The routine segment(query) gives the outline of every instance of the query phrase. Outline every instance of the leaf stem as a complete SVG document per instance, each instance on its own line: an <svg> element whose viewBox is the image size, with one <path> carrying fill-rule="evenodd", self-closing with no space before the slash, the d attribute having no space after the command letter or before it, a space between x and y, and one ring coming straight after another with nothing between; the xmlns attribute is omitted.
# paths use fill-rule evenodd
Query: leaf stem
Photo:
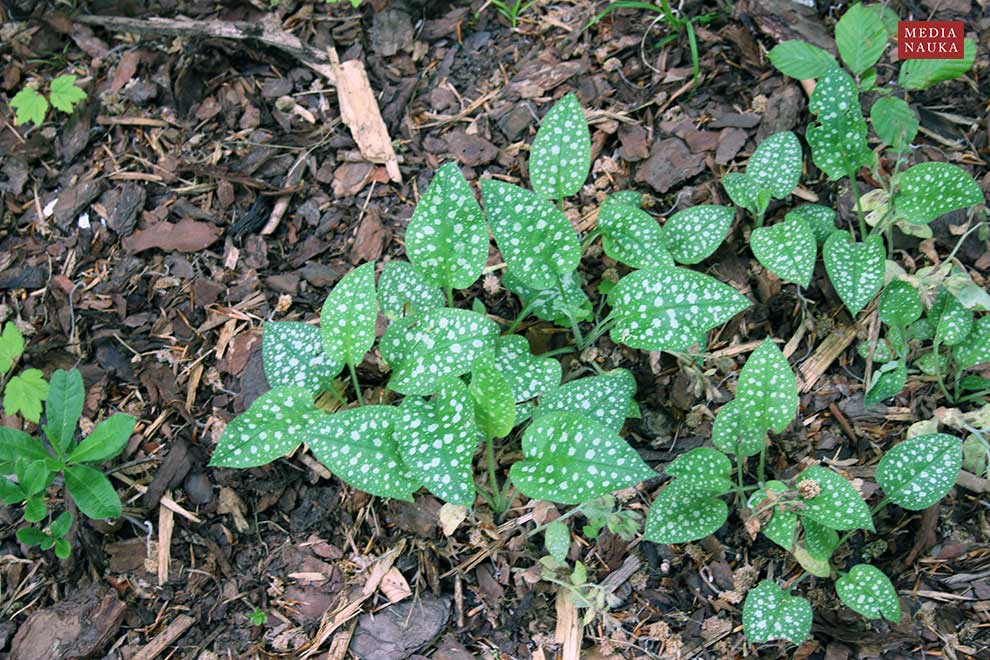
<svg viewBox="0 0 990 660"><path fill-rule="evenodd" d="M529 312L533 305L532 301L531 301L524 304L516 318L507 330L503 334L507 335L514 334L515 331L529 313Z"/></svg>
<svg viewBox="0 0 990 660"><path fill-rule="evenodd" d="M498 484L496 472L495 461L494 440L489 434L486 443L486 449L487 465L489 477L489 487L492 492L492 501L490 502L497 515L501 516L505 511L507 507L501 490Z"/></svg>
<svg viewBox="0 0 990 660"><path fill-rule="evenodd" d="M448 284L445 289L445 291L447 302L447 306L452 308L454 306L453 299L452 290L452 286Z"/></svg>
<svg viewBox="0 0 990 660"><path fill-rule="evenodd" d="M363 406L364 404L363 398L357 375L355 365L349 362L348 361L348 366L351 379L355 391L355 395L358 402L359 406Z"/></svg>
<svg viewBox="0 0 990 660"><path fill-rule="evenodd" d="M566 346L551 350L546 352L539 355L539 357L554 357L560 355L568 354L576 352L579 349L575 346L568 345Z"/></svg>
<svg viewBox="0 0 990 660"><path fill-rule="evenodd" d="M614 320L609 315L596 324L588 335L586 339L585 347L592 344L600 338L604 334L609 331L614 324Z"/></svg>
<svg viewBox="0 0 990 660"><path fill-rule="evenodd" d="M766 459L767 443L765 439L761 450L759 459L758 476L758 484L763 485L765 481L765 465Z"/></svg>
<svg viewBox="0 0 990 660"><path fill-rule="evenodd" d="M559 516L552 521L540 525L534 529L527 533L527 538L531 537L542 531L553 522L562 521L574 516L583 511L583 507L589 503L585 502L576 506L572 509Z"/></svg>
<svg viewBox="0 0 990 660"><path fill-rule="evenodd" d="M860 230L860 240L865 241L868 235L867 227L864 214L862 209L857 179L855 170L848 173L850 180L851 189L854 197L854 204L858 218Z"/></svg>

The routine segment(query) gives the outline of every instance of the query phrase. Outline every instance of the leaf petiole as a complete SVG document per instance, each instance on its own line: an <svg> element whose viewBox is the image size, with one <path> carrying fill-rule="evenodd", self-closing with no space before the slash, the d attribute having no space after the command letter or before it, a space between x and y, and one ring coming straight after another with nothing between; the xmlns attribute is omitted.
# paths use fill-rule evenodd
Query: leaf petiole
<svg viewBox="0 0 990 660"><path fill-rule="evenodd" d="M348 362L348 367L355 393L359 406L363 406L364 404L361 388L358 379L355 367L353 363Z"/></svg>

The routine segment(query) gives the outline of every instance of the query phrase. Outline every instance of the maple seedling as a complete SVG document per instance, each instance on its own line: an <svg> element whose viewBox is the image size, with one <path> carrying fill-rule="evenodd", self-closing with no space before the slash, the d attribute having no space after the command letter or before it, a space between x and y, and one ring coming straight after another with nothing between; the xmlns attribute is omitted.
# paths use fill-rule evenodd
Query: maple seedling
<svg viewBox="0 0 990 660"><path fill-rule="evenodd" d="M69 114L73 112L77 104L86 98L86 92L76 85L77 75L66 74L54 78L50 83L47 97L35 88L29 85L25 86L11 99L10 103L15 112L15 125L21 125L30 121L36 126L40 126L44 121L50 106Z"/></svg>

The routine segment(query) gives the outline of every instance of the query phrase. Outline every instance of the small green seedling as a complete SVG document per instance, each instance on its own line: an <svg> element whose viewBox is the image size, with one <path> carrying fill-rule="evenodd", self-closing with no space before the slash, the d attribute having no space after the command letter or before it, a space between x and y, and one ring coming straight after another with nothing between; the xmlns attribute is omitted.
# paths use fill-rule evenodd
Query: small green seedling
<svg viewBox="0 0 990 660"><path fill-rule="evenodd" d="M259 608L255 608L249 615L249 621L255 626L262 626L266 624L268 620L268 616L266 612Z"/></svg>
<svg viewBox="0 0 990 660"><path fill-rule="evenodd" d="M19 414L26 420L35 424L39 422L42 410L42 405L48 394L49 385L40 370L32 368L26 369L19 374L7 378L8 374L24 352L25 344L22 334L13 322L6 322L0 335L0 379L7 379L2 388L4 413L11 416Z"/></svg>
<svg viewBox="0 0 990 660"><path fill-rule="evenodd" d="M134 429L135 419L127 414L115 414L97 424L91 433L83 440L76 440L76 429L82 412L85 392L79 370L58 370L52 376L45 408L46 422L43 429L48 444L16 429L0 427L0 475L10 475L0 478L0 500L9 505L24 504L24 520L30 523L39 523L49 515L47 491L59 473L63 478L67 496L71 496L80 512L93 519L115 518L121 516L121 501L104 473L92 466L116 457L125 447ZM72 519L64 512L51 525L47 533L32 527L21 528L17 536L24 543L38 543L44 550L54 546L59 558L68 554L68 543L64 539Z"/></svg>
<svg viewBox="0 0 990 660"><path fill-rule="evenodd" d="M34 87L30 86L23 87L10 101L11 106L15 111L15 125L21 125L31 121L36 126L40 126L44 121L50 106L69 114L73 112L77 104L86 98L86 92L76 85L77 76L68 74L56 77L50 82L48 98Z"/></svg>
<svg viewBox="0 0 990 660"><path fill-rule="evenodd" d="M489 0L489 2L509 23L514 30L518 25L520 16L530 7L534 4L536 0Z"/></svg>

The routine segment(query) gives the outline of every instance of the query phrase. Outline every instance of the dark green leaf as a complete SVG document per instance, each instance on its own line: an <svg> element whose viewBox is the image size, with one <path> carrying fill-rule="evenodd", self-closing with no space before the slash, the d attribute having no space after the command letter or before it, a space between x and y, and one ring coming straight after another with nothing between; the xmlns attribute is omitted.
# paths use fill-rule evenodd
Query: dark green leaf
<svg viewBox="0 0 990 660"><path fill-rule="evenodd" d="M636 393L636 382L630 371L623 369L619 369L598 376L579 378L546 391L541 395L540 402L535 415L537 419L546 414L561 411L574 412L600 423L606 428L616 433L620 431L625 422L630 402Z"/></svg>
<svg viewBox="0 0 990 660"><path fill-rule="evenodd" d="M918 131L919 121L915 112L905 101L899 98L887 96L879 98L872 106L870 112L870 118L875 132L885 143L889 145L897 152L905 153L910 151L910 145Z"/></svg>
<svg viewBox="0 0 990 660"><path fill-rule="evenodd" d="M865 394L864 403L865 407L871 407L882 401L899 394L905 388L907 377L906 365L903 360L896 360L887 363L874 372L869 391Z"/></svg>
<svg viewBox="0 0 990 660"><path fill-rule="evenodd" d="M569 329L571 318L576 322L589 321L593 315L591 302L582 287L580 274L575 271L560 276L557 285L551 288L540 290L531 288L521 279L515 276L514 271L506 270L502 282L505 287L519 296L534 316Z"/></svg>
<svg viewBox="0 0 990 660"><path fill-rule="evenodd" d="M954 347L954 357L957 367L961 370L969 368L985 362L990 362L990 316L982 316L973 325L969 335L960 343Z"/></svg>
<svg viewBox="0 0 990 660"><path fill-rule="evenodd" d="M270 387L278 387L289 386L303 388L312 393L332 389L334 380L345 366L342 359L331 360L324 350L321 331L318 327L299 322L266 322L263 327L262 357L266 379Z"/></svg>
<svg viewBox="0 0 990 660"><path fill-rule="evenodd" d="M226 425L210 462L210 466L244 468L264 465L295 450L303 442L311 442L319 434L318 421L326 415L315 408L312 394L303 388L280 387L271 390L254 401L249 409Z"/></svg>
<svg viewBox="0 0 990 660"><path fill-rule="evenodd" d="M545 198L557 200L577 193L587 178L591 163L591 150L590 135L586 119L575 94L571 93L561 98L544 117L531 148L529 171L533 188Z"/></svg>
<svg viewBox="0 0 990 660"><path fill-rule="evenodd" d="M900 604L894 586L886 575L874 566L867 564L857 564L836 581L836 591L843 603L857 613L870 619L878 619L882 617L895 624L899 623L901 616Z"/></svg>
<svg viewBox="0 0 990 660"><path fill-rule="evenodd" d="M46 407L47 422L44 430L51 443L63 452L67 451L72 442L77 424L82 412L85 392L81 373L76 369L67 372L59 369L51 377Z"/></svg>
<svg viewBox="0 0 990 660"><path fill-rule="evenodd" d="M599 211L597 226L603 237L603 249L609 257L634 268L664 267L673 265L673 259L665 246L664 232L656 220L643 210L625 203L622 198L610 196L605 199Z"/></svg>
<svg viewBox="0 0 990 660"><path fill-rule="evenodd" d="M678 456L666 468L666 473L676 478L689 488L710 495L721 495L733 489L733 484L729 477L732 467L730 460L722 452L706 447L699 447Z"/></svg>
<svg viewBox="0 0 990 660"><path fill-rule="evenodd" d="M819 494L809 499L805 498L801 500L805 507L801 513L802 519L810 519L820 524L835 530L865 529L873 532L874 528L869 508L859 494L847 480L829 469L816 465L808 468L798 476L795 483L799 485L806 480L814 481L819 487Z"/></svg>
<svg viewBox="0 0 990 660"><path fill-rule="evenodd" d="M901 442L888 451L877 466L876 480L890 500L906 510L923 510L935 504L944 497L956 482L961 467L962 451L960 440L947 434L936 433L916 436Z"/></svg>
<svg viewBox="0 0 990 660"><path fill-rule="evenodd" d="M825 562L829 560L839 542L839 537L836 531L818 523L813 518L803 518L801 522L804 530L804 546L812 557Z"/></svg>
<svg viewBox="0 0 990 660"><path fill-rule="evenodd" d="M745 637L749 642L758 644L782 638L798 645L807 638L811 631L813 615L810 603L802 597L789 595L786 591L770 580L764 580L748 594L743 606L743 628Z"/></svg>
<svg viewBox="0 0 990 660"><path fill-rule="evenodd" d="M960 167L954 164L937 162L927 162L912 166L897 178L897 190L894 196L894 203L899 217L911 223L924 224L952 211L983 203L984 199L982 192L973 177Z"/></svg>
<svg viewBox="0 0 990 660"><path fill-rule="evenodd" d="M70 454L67 460L74 463L91 462L101 462L117 456L124 449L134 429L136 421L132 416L125 414L116 414L96 425L91 434L80 443Z"/></svg>
<svg viewBox="0 0 990 660"><path fill-rule="evenodd" d="M791 40L778 43L768 54L772 64L785 75L799 80L814 79L820 77L831 68L837 66L835 59L823 49L801 40Z"/></svg>
<svg viewBox="0 0 990 660"><path fill-rule="evenodd" d="M66 511L61 513L55 521L51 524L50 531L52 536L56 538L62 538L67 534L71 526L72 520L72 515Z"/></svg>
<svg viewBox="0 0 990 660"><path fill-rule="evenodd" d="M921 316L923 309L920 297L916 289L908 283L902 280L892 280L885 288L879 300L879 318L886 324L890 326L907 327Z"/></svg>
<svg viewBox="0 0 990 660"><path fill-rule="evenodd" d="M507 436L511 431L516 421L515 397L509 381L496 366L493 353L486 353L475 360L471 372L471 379L469 390L473 401L475 420L482 433L490 438Z"/></svg>
<svg viewBox="0 0 990 660"><path fill-rule="evenodd" d="M383 314L392 320L419 313L431 309L444 307L444 297L440 289L427 283L422 274L411 264L405 261L390 261L385 264L380 275L378 285L379 303Z"/></svg>
<svg viewBox="0 0 990 660"><path fill-rule="evenodd" d="M899 86L908 90L921 90L926 89L940 82L957 78L965 74L972 66L975 60L976 52L976 43L970 39L964 39L963 57L954 59L908 59L902 62L898 79Z"/></svg>
<svg viewBox="0 0 990 660"><path fill-rule="evenodd" d="M102 472L94 468L84 465L67 466L64 472L66 486L80 511L90 518L95 519L118 518L121 514L121 503L118 496L110 482Z"/></svg>
<svg viewBox="0 0 990 660"><path fill-rule="evenodd" d="M517 335L508 335L497 338L495 352L495 367L499 370L509 383L517 402L527 401L557 388L561 380L561 365L556 359L535 356L531 353L528 341L524 337Z"/></svg>
<svg viewBox="0 0 990 660"><path fill-rule="evenodd" d="M746 175L755 182L759 189L771 191L773 198L782 199L791 193L798 185L803 167L803 158L801 146L796 136L791 131L781 131L764 138L749 160L746 167Z"/></svg>
<svg viewBox="0 0 990 660"><path fill-rule="evenodd" d="M935 343L948 346L955 346L964 340L969 334L972 328L973 320L973 313L967 309L945 288L941 288L938 292L927 317L935 326Z"/></svg>
<svg viewBox="0 0 990 660"><path fill-rule="evenodd" d="M810 283L816 260L817 246L815 235L802 218L790 218L775 225L758 227L753 230L750 237L750 245L758 261L766 268L785 282L792 282L806 288Z"/></svg>
<svg viewBox="0 0 990 660"><path fill-rule="evenodd" d="M544 534L545 544L547 552L559 562L566 562L571 540L570 531L566 524L558 520L555 520L547 525Z"/></svg>
<svg viewBox="0 0 990 660"><path fill-rule="evenodd" d="M835 224L836 212L831 208L815 204L804 204L793 209L785 214L785 221L791 221L797 219L803 220L811 230L815 237L816 241L819 245L823 244L831 234L838 230Z"/></svg>
<svg viewBox="0 0 990 660"><path fill-rule="evenodd" d="M39 529L29 526L19 528L15 534L19 542L20 542L29 547L39 545L48 539L48 535Z"/></svg>
<svg viewBox="0 0 990 660"><path fill-rule="evenodd" d="M825 243L823 250L823 259L827 273L834 289L853 317L879 292L883 285L886 263L886 250L880 236L871 236L864 242L854 242L848 231L834 232Z"/></svg>
<svg viewBox="0 0 990 660"><path fill-rule="evenodd" d="M855 74L860 74L877 63L887 44L888 34L879 13L871 10L860 4L855 4L848 9L835 26L835 40L843 63Z"/></svg>
<svg viewBox="0 0 990 660"><path fill-rule="evenodd" d="M793 420L798 408L798 397L796 380L786 358L772 340L768 339L763 342L750 356L740 373L735 402L738 413L751 427L772 430L777 433L782 432Z"/></svg>
<svg viewBox="0 0 990 660"><path fill-rule="evenodd" d="M726 238L735 216L735 211L732 207L712 205L699 205L677 212L667 220L663 227L663 240L674 259L683 264L696 264L713 254Z"/></svg>
<svg viewBox="0 0 990 660"><path fill-rule="evenodd" d="M712 428L712 441L715 447L724 453L746 457L760 454L766 443L767 429L758 425L751 419L741 414L738 402L734 400L724 405L717 414Z"/></svg>
<svg viewBox="0 0 990 660"><path fill-rule="evenodd" d="M691 542L705 537L715 532L724 524L728 517L728 506L724 501L708 493L691 488L687 481L678 478L664 488L658 495L651 507L644 527L643 538L656 543L674 544Z"/></svg>
<svg viewBox="0 0 990 660"><path fill-rule="evenodd" d="M33 438L24 432L14 429L0 426L0 463L13 463L19 459L36 460L45 460L51 458L39 439Z"/></svg>

